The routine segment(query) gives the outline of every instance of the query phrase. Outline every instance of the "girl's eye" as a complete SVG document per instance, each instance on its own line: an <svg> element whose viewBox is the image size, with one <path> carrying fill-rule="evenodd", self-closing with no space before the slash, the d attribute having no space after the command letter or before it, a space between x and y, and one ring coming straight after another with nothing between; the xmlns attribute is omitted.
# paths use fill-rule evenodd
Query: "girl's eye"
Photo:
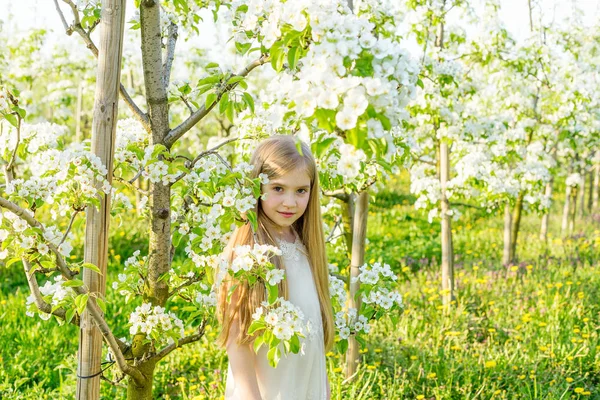
<svg viewBox="0 0 600 400"><path fill-rule="evenodd" d="M282 191L284 189L281 187L277 186L273 188L276 192Z"/></svg>
<svg viewBox="0 0 600 400"><path fill-rule="evenodd" d="M307 191L306 189L299 189L298 192L299 193L303 194L308 192Z"/></svg>

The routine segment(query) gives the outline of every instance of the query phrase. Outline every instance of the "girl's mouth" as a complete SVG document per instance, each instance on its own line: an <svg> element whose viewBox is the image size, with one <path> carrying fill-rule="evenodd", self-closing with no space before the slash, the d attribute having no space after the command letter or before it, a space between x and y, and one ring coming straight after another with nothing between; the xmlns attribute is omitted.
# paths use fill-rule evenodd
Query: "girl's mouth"
<svg viewBox="0 0 600 400"><path fill-rule="evenodd" d="M283 217L288 218L292 217L295 213L281 212L277 212L280 213Z"/></svg>

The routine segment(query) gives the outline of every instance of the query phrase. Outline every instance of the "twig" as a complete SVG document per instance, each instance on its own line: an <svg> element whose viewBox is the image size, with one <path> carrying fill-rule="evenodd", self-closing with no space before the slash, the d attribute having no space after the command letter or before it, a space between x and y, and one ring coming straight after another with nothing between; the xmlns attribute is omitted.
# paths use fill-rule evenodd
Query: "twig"
<svg viewBox="0 0 600 400"><path fill-rule="evenodd" d="M205 104L197 110L189 117L179 125L170 131L166 136L163 143L167 148L171 148L173 144L197 123L206 116L219 101L219 100L224 93L230 91L237 86L238 82L232 84L224 85L217 93L217 98L207 109ZM241 72L236 75L232 75L232 77L239 76L247 76L253 69L266 63L270 60L270 56L264 54L256 60L246 66Z"/></svg>
<svg viewBox="0 0 600 400"><path fill-rule="evenodd" d="M80 25L80 21L79 14L77 7L71 0L63 0L63 2L64 2L70 6L74 16L74 25ZM62 10L59 9L58 11L62 14ZM64 19L64 15L62 18Z"/></svg>
<svg viewBox="0 0 600 400"><path fill-rule="evenodd" d="M168 32L167 47L166 58L163 64L163 72L164 74L163 79L165 88L169 88L169 84L172 66L175 54L175 49L176 43L178 36L178 26L171 21L168 28Z"/></svg>
<svg viewBox="0 0 600 400"><path fill-rule="evenodd" d="M44 301L41 294L39 290L39 286L33 270L33 273L30 263L24 258L22 258L23 265L27 279L29 287L34 299L34 302L39 310L45 313L54 315L66 321L66 311L62 308L53 311L52 306ZM79 326L80 319L78 315L74 315L73 319L70 322L74 325Z"/></svg>
<svg viewBox="0 0 600 400"><path fill-rule="evenodd" d="M184 103L187 107L191 114L195 113L194 112L194 110L185 97L183 95L179 97Z"/></svg>
<svg viewBox="0 0 600 400"><path fill-rule="evenodd" d="M133 189L146 196L149 196L149 192L146 191L134 185L129 181L117 176L113 176L113 180L114 179L117 181L122 183L128 187Z"/></svg>
<svg viewBox="0 0 600 400"><path fill-rule="evenodd" d="M144 170L142 167L138 172L132 179L128 181L128 183L133 184L142 174Z"/></svg>
<svg viewBox="0 0 600 400"><path fill-rule="evenodd" d="M327 237L325 241L328 243L333 239L333 235L335 231L342 219L339 215L336 219L334 226L331 231L328 237Z"/></svg>
<svg viewBox="0 0 600 400"><path fill-rule="evenodd" d="M190 278L180 285L172 290L168 295L169 299L171 297L183 288L191 285L194 283L201 281L204 277L205 275L205 271L203 271L203 272L196 276L196 274L194 277Z"/></svg>
<svg viewBox="0 0 600 400"><path fill-rule="evenodd" d="M342 189L338 189L334 191L322 191L323 195L336 198L344 202L348 202L349 200L349 195Z"/></svg>
<svg viewBox="0 0 600 400"><path fill-rule="evenodd" d="M73 31L77 32L82 38L88 48L97 59L98 55L98 49L91 39L90 35L84 30L80 23L79 14L77 8L71 0L62 0L70 6L73 12L75 21L74 24L67 28L66 33L70 36ZM150 132L151 128L148 116L138 107L128 93L124 85L120 83L119 91L121 96L133 113L134 115L142 125L146 131ZM59 7L57 8L60 18L66 22L64 15Z"/></svg>
<svg viewBox="0 0 600 400"><path fill-rule="evenodd" d="M54 0L55 6L59 14L61 20L63 24L64 28L68 35L70 35L70 29L62 11L58 3L58 0Z"/></svg>
<svg viewBox="0 0 600 400"><path fill-rule="evenodd" d="M178 341L167 346L160 351L155 355L150 358L155 362L158 362L169 354L176 349L190 343L200 340L204 336L207 320L203 319L202 323L198 328L198 333L193 335L188 336Z"/></svg>
<svg viewBox="0 0 600 400"><path fill-rule="evenodd" d="M208 150L202 152L198 155L188 164L186 164L186 168L191 170L195 165L201 158L206 156L212 154L219 156L216 151L220 148L227 144L237 140L240 138L232 138L227 140ZM180 173L171 184L172 185L179 181L188 173L185 172ZM231 168L228 163L225 162L225 164L231 171Z"/></svg>
<svg viewBox="0 0 600 400"><path fill-rule="evenodd" d="M63 236L59 244L59 246L65 241L67 236L71 229L75 218L77 215L81 210L77 209L76 209L74 213L71 216L69 224L66 231Z"/></svg>

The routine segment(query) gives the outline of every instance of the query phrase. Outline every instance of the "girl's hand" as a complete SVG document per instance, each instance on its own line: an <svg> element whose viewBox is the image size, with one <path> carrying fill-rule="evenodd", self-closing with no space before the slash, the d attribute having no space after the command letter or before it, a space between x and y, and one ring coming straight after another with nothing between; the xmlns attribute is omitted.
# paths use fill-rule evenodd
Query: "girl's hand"
<svg viewBox="0 0 600 400"><path fill-rule="evenodd" d="M326 377L326 384L327 390L326 388L327 394L327 400L330 400L331 398L331 390L329 382L328 377Z"/></svg>

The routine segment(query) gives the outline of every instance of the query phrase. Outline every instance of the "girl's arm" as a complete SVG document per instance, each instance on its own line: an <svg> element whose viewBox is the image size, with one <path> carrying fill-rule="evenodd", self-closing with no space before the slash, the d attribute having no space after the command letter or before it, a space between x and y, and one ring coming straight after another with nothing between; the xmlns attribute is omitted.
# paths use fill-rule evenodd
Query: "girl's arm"
<svg viewBox="0 0 600 400"><path fill-rule="evenodd" d="M229 336L226 347L230 365L235 384L233 399L246 400L262 400L255 372L255 354L250 344L237 344L237 338L239 331L239 325L236 317L232 323Z"/></svg>
<svg viewBox="0 0 600 400"><path fill-rule="evenodd" d="M328 376L326 376L326 386L327 396L327 400L330 400L331 398L331 389L329 381Z"/></svg>

